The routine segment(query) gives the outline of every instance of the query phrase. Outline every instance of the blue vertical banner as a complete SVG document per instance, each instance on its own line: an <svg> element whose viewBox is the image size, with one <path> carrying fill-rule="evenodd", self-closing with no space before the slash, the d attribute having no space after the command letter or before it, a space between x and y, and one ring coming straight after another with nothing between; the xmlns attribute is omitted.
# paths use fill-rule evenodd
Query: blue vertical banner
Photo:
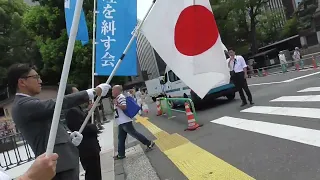
<svg viewBox="0 0 320 180"><path fill-rule="evenodd" d="M74 15L75 11L75 8L77 0L65 0L64 3L65 13L66 27L68 36L70 36L70 32ZM80 19L78 28L78 32L76 38L76 40L80 40L82 43L82 45L86 45L89 41L88 29L87 26L84 12L81 9Z"/></svg>
<svg viewBox="0 0 320 180"><path fill-rule="evenodd" d="M97 8L98 12L97 15L96 48L96 75L101 76L106 76L110 75L115 66L132 36L132 33L137 23L137 0L98 0L97 4ZM119 68L116 72L116 76L137 76L137 64L136 43L136 39L134 41L122 62Z"/></svg>

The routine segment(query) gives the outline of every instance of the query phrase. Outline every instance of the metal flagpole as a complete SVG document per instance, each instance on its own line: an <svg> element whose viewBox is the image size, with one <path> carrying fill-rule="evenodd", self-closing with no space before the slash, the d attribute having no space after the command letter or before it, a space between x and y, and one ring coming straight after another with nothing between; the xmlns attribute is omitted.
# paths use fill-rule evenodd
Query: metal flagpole
<svg viewBox="0 0 320 180"><path fill-rule="evenodd" d="M143 24L150 12L154 5L156 1L157 0L153 0L152 4L151 5L146 14L142 20L140 24L138 24L136 28L133 30L131 39L130 40L124 51L122 55L118 61L115 67L108 78L106 83L110 83L112 79L120 65L124 58L127 52L130 48L130 47L134 41L135 37L136 37L138 32L141 28ZM81 134L83 130L88 122L89 119L91 114L95 111L94 110L96 107L101 98L101 96L99 96L95 101L92 107L88 113L87 116L80 129L79 131Z"/></svg>
<svg viewBox="0 0 320 180"><path fill-rule="evenodd" d="M48 155L52 154L53 152L59 122L62 106L64 96L68 77L72 58L73 54L74 47L79 25L80 15L83 3L83 0L77 0L73 19L71 29L70 36L68 42L68 44L65 56L63 68L60 81L58 93L54 111L51 127L47 146L46 153Z"/></svg>
<svg viewBox="0 0 320 180"><path fill-rule="evenodd" d="M96 45L96 10L97 12L96 3L97 3L96 0L94 0L93 18L93 32L92 49L92 88L96 88L94 86L95 70L95 55L96 51L95 53ZM94 112L91 117L92 123L93 125L94 123ZM92 103L94 103L94 99L93 98Z"/></svg>

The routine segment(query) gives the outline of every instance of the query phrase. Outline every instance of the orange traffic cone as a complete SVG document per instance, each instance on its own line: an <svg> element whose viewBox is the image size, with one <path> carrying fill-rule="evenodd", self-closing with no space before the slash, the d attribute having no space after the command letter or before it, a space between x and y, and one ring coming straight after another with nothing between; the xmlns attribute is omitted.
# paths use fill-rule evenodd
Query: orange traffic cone
<svg viewBox="0 0 320 180"><path fill-rule="evenodd" d="M157 116L161 116L162 114L162 112L160 102L159 100L156 101L157 109Z"/></svg>
<svg viewBox="0 0 320 180"><path fill-rule="evenodd" d="M315 69L317 69L317 64L315 59L313 55L312 57L312 61L314 70Z"/></svg>
<svg viewBox="0 0 320 180"><path fill-rule="evenodd" d="M268 72L264 69L262 69L263 76L267 76L268 74Z"/></svg>
<svg viewBox="0 0 320 180"><path fill-rule="evenodd" d="M300 67L299 63L296 63L295 66L296 66L296 70L299 71L300 71Z"/></svg>
<svg viewBox="0 0 320 180"><path fill-rule="evenodd" d="M195 120L194 116L192 112L188 103L186 101L185 106L185 107L188 123L188 127L189 128L185 129L190 131L198 129L200 126Z"/></svg>

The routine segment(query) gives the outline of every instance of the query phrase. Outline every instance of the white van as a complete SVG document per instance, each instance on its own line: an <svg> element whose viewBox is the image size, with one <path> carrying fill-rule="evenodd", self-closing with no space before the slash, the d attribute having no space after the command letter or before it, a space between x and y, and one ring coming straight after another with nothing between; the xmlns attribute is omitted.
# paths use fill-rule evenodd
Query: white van
<svg viewBox="0 0 320 180"><path fill-rule="evenodd" d="M231 82L228 84L217 87L210 90L206 96L202 99L187 86L167 65L164 76L164 80L162 83L164 86L165 92L167 97L177 98L181 97L182 98L191 98L195 105L195 106L199 106L200 103L205 101L214 99L225 96L229 100L233 100L235 97L235 92L237 91L234 84ZM176 101L172 101L172 106L181 105L184 103L182 102ZM224 46L225 53L227 58L227 49Z"/></svg>
<svg viewBox="0 0 320 180"><path fill-rule="evenodd" d="M165 93L163 87L160 82L163 81L164 77L165 76L160 76L160 77L146 81L145 82L148 93L148 94L152 99L155 102L157 98L161 97L165 97Z"/></svg>

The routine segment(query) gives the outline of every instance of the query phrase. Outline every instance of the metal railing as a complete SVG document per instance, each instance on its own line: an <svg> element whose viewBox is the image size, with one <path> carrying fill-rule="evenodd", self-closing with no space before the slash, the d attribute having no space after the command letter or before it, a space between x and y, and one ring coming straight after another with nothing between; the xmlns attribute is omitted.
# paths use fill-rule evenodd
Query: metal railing
<svg viewBox="0 0 320 180"><path fill-rule="evenodd" d="M34 160L34 154L31 149L27 143L24 139L21 133L17 133L17 134L8 135L0 138L0 166L5 170L7 170L16 167L20 165L31 161Z"/></svg>
<svg viewBox="0 0 320 180"><path fill-rule="evenodd" d="M185 113L185 111L172 108L173 101L187 102L189 102L191 109L191 110L193 113L196 122L198 120L197 117L196 110L195 112L195 107L193 101L189 98L167 98L161 97L163 98L158 98L156 99L160 102L160 106L163 113L167 114L168 118L172 118L175 116L172 116L172 111Z"/></svg>
<svg viewBox="0 0 320 180"><path fill-rule="evenodd" d="M305 58L297 61L288 61L287 63L281 64L277 64L260 68L256 69L253 69L253 71L248 69L248 72L250 72L251 76L257 76L261 77L267 75L264 73L271 74L277 74L300 70L309 68L318 67L319 67L320 60L320 56L313 56L309 58Z"/></svg>

